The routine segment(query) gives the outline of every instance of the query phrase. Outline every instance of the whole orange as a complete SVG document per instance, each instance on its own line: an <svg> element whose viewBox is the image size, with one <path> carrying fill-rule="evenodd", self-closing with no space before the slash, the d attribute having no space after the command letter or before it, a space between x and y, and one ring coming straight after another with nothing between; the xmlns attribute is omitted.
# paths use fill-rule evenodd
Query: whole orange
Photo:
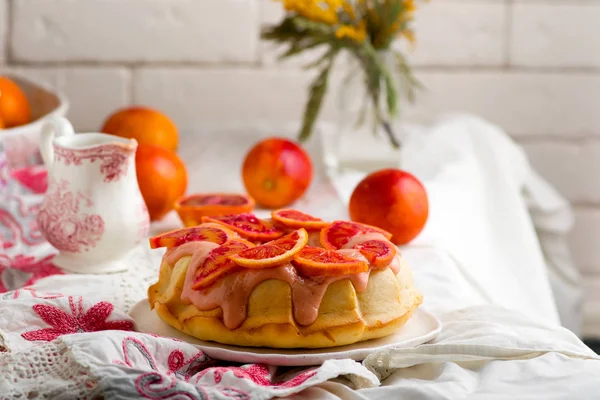
<svg viewBox="0 0 600 400"><path fill-rule="evenodd" d="M0 118L0 129L4 129L5 127L4 120L3 122L2 118Z"/></svg>
<svg viewBox="0 0 600 400"><path fill-rule="evenodd" d="M248 194L255 199L256 203L263 207L270 208L277 208L287 206L302 196L312 182L313 170L311 160L307 153L297 144L289 140L281 138L269 138L258 143L247 154L243 164L242 173L243 181Z"/></svg>
<svg viewBox="0 0 600 400"><path fill-rule="evenodd" d="M31 120L31 112L29 102L25 94L17 84L8 78L0 76L0 119L2 119L5 127L9 128L29 123Z"/></svg>
<svg viewBox="0 0 600 400"><path fill-rule="evenodd" d="M354 221L371 225L381 228L393 234L392 240L395 244L406 244L415 238L423 229L428 217L428 199L426 191L421 182L410 173L396 169L385 169L373 173L364 178L356 187L351 196L349 206L350 217Z"/></svg>
<svg viewBox="0 0 600 400"><path fill-rule="evenodd" d="M187 186L187 172L184 164L175 152L163 148L159 146L142 144L138 146L136 154L136 168L139 187L148 209L150 217L152 221L161 219L167 213L174 208L175 202L185 193Z"/></svg>
<svg viewBox="0 0 600 400"><path fill-rule="evenodd" d="M110 116L105 122L102 128L102 132L111 134L126 138L136 139L141 144L146 144L157 145L173 151L177 150L178 144L178 133L175 124L164 114L156 110L147 107L137 106L133 106L118 110Z"/></svg>

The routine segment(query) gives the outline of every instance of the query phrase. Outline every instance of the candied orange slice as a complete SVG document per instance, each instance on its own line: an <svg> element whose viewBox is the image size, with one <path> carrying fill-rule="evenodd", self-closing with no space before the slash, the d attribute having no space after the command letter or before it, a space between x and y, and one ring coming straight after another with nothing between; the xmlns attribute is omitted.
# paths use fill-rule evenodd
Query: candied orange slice
<svg viewBox="0 0 600 400"><path fill-rule="evenodd" d="M380 233L389 240L392 236L392 234L382 229L372 226L355 222L345 221L334 221L333 223L321 231L320 240L322 245L327 249L340 249L353 237L360 234L373 233Z"/></svg>
<svg viewBox="0 0 600 400"><path fill-rule="evenodd" d="M250 248L230 257L230 259L242 266L249 268L265 268L283 264L288 262L305 247L308 241L308 234L306 230L302 228L280 238L252 248Z"/></svg>
<svg viewBox="0 0 600 400"><path fill-rule="evenodd" d="M294 209L281 209L279 210L272 211L271 216L274 221L286 227L296 229L303 228L307 230L319 230L329 225L329 223L320 219Z"/></svg>
<svg viewBox="0 0 600 400"><path fill-rule="evenodd" d="M315 247L306 246L295 256L293 261L294 265L299 272L305 275L312 276L335 276L359 273L369 271L369 265L365 261L356 259L335 250L331 250Z"/></svg>
<svg viewBox="0 0 600 400"><path fill-rule="evenodd" d="M233 239L220 246L211 250L205 260L198 268L195 273L192 289L199 290L208 287L223 277L240 269L238 265L229 259L229 257L254 246L253 244L245 240L239 239Z"/></svg>
<svg viewBox="0 0 600 400"><path fill-rule="evenodd" d="M391 243L392 242L381 240L368 240L354 246L353 248L359 250L362 255L376 268L383 268L388 266L394 258L397 252L396 246Z"/></svg>
<svg viewBox="0 0 600 400"><path fill-rule="evenodd" d="M211 222L220 224L236 232L241 236L246 239L254 241L261 241L263 242L276 239L282 236L284 232L276 228L274 225L267 221L257 218L253 213L242 213L223 216L206 217L202 217L202 222Z"/></svg>
<svg viewBox="0 0 600 400"><path fill-rule="evenodd" d="M233 214L250 212L254 209L255 201L250 197L244 194L226 193L200 193L190 195L182 198L177 201L174 208L185 226L193 226L201 223L201 218L205 216L220 216Z"/></svg>
<svg viewBox="0 0 600 400"><path fill-rule="evenodd" d="M209 241L221 245L235 236L235 233L223 226L218 227L210 226L196 226L194 227L179 229L167 232L153 237L149 239L150 248L154 249L164 247L169 248L176 247L188 242L195 241Z"/></svg>

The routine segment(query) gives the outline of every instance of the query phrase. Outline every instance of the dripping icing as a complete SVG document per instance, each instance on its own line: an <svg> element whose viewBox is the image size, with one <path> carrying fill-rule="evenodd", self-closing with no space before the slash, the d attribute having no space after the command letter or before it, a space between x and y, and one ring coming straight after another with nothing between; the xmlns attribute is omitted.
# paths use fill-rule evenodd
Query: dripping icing
<svg viewBox="0 0 600 400"><path fill-rule="evenodd" d="M194 276L197 269L204 261L212 249L219 247L215 243L200 241L186 243L176 248L168 250L163 260L173 266L180 258L191 256L187 270L181 295L181 300L185 303L192 304L201 311L209 311L221 306L223 314L223 323L229 329L234 329L240 326L246 318L248 300L255 287L266 280L275 279L288 283L291 289L293 311L296 322L301 325L311 325L317 318L320 305L323 297L329 285L344 279L349 279L357 292L365 291L369 279L370 271L356 274L326 277L304 277L299 275L294 267L290 264L258 270L249 270L245 269L228 275L209 287L199 290L193 290ZM389 267L396 275L400 269L400 263L397 256ZM357 250L348 249L339 250L355 258L363 258Z"/></svg>

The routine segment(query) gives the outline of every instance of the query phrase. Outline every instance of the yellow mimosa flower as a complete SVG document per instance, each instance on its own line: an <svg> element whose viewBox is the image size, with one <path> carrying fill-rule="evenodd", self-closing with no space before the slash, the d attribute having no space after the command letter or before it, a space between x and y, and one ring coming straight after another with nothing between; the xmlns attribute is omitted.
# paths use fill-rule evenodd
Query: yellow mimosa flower
<svg viewBox="0 0 600 400"><path fill-rule="evenodd" d="M277 0L283 3L284 7L287 11L294 12L310 20L317 22L323 22L332 25L338 23L338 18L337 11L341 6L343 0Z"/></svg>
<svg viewBox="0 0 600 400"><path fill-rule="evenodd" d="M358 42L363 42L366 38L366 26L364 21L361 21L358 26L346 25L340 25L337 29L335 34L337 38L348 38Z"/></svg>
<svg viewBox="0 0 600 400"><path fill-rule="evenodd" d="M416 38L413 31L411 30L407 30L402 33L402 34L408 41L410 44L414 46L416 42Z"/></svg>

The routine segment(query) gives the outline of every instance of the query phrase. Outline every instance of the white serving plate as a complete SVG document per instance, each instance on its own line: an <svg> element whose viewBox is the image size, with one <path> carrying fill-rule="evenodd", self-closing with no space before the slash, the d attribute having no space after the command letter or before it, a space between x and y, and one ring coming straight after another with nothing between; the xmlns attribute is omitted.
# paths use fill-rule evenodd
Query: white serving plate
<svg viewBox="0 0 600 400"><path fill-rule="evenodd" d="M39 163L39 138L42 127L49 118L56 116L65 116L68 110L69 106L67 99L63 94L51 88L47 85L36 82L22 76L10 73L4 74L0 72L3 75L14 81L24 92L28 99L31 109L32 122L24 125L12 128L0 130L0 141L6 154L9 166L14 168Z"/></svg>
<svg viewBox="0 0 600 400"><path fill-rule="evenodd" d="M129 314L135 321L137 331L181 340L194 345L210 357L227 361L243 363L262 363L278 366L304 366L319 365L330 359L352 359L358 361L365 359L368 355L381 350L413 347L427 342L433 339L441 332L442 324L435 316L421 307L417 309L409 321L393 334L384 338L376 339L345 346L321 349L284 349L241 347L221 344L214 342L200 340L175 329L161 320L153 309L151 311L147 298L138 303L130 310Z"/></svg>

